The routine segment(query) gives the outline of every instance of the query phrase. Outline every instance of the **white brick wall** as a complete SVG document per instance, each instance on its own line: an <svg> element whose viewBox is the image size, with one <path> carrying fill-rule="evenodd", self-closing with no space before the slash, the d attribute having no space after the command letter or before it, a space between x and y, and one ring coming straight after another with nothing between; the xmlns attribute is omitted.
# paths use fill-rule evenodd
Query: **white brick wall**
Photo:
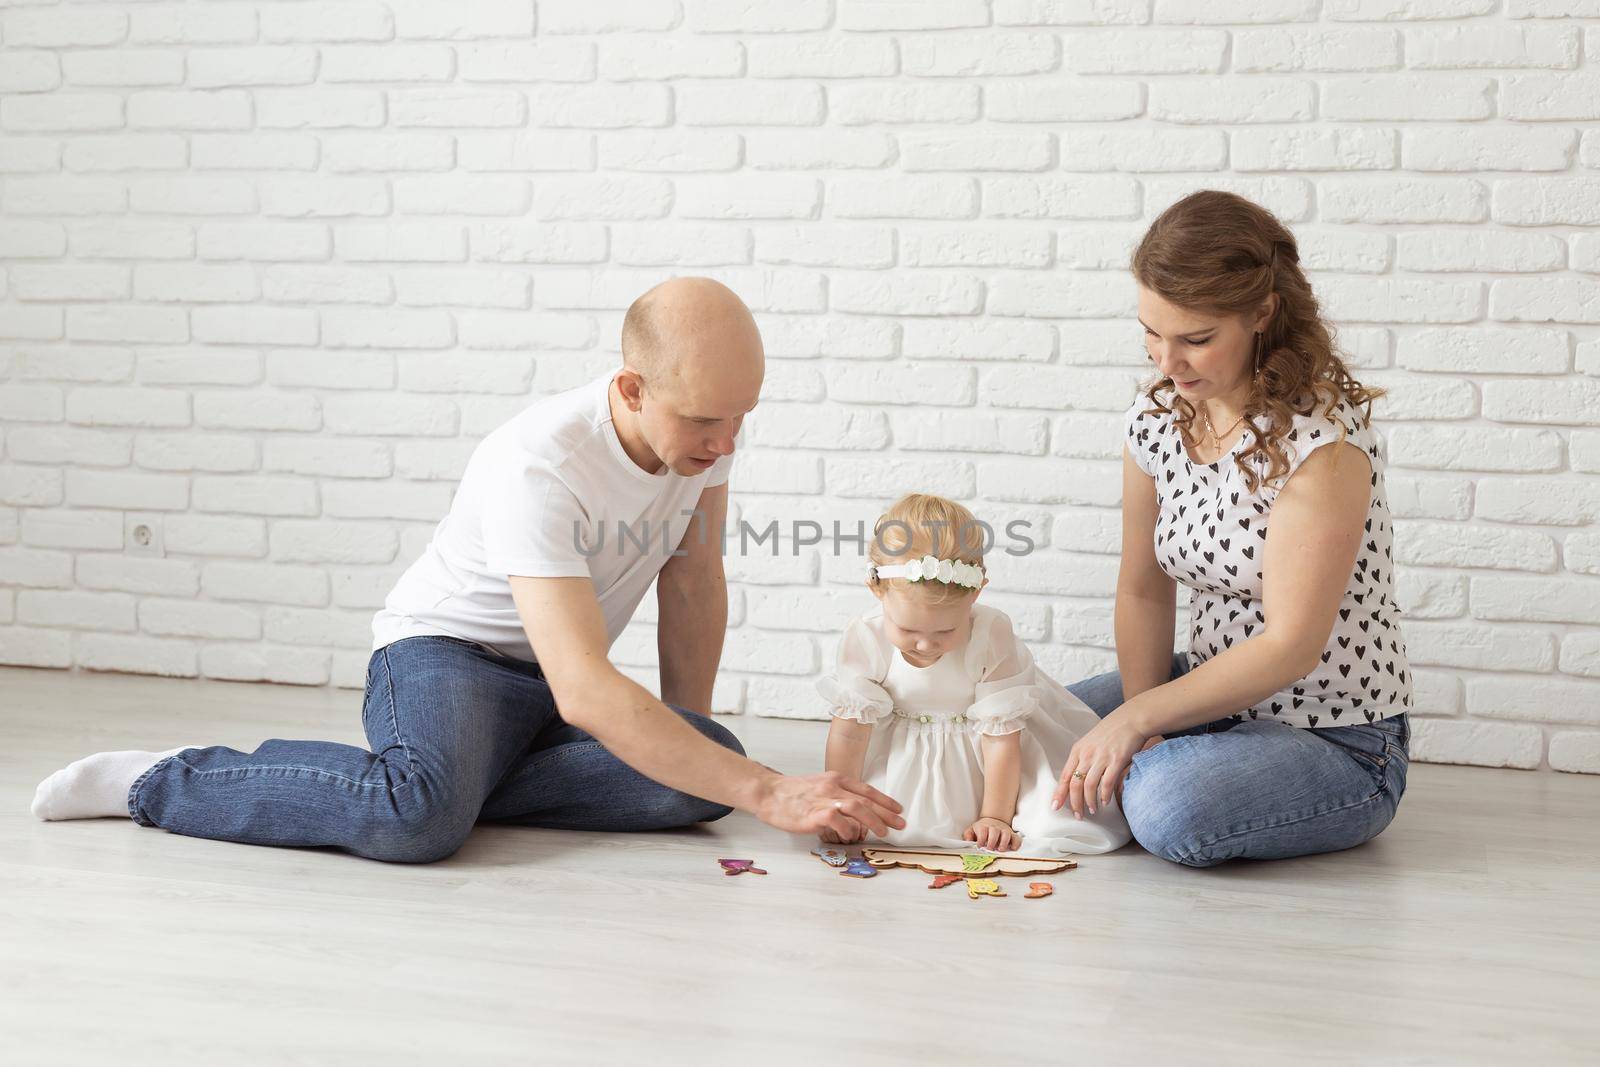
<svg viewBox="0 0 1600 1067"><path fill-rule="evenodd" d="M1119 492L1116 419L1143 364L1127 268L1130 245L1159 210L1200 186L1253 196L1297 229L1320 295L1364 377L1394 392L1378 409L1396 461L1390 484L1420 704L1418 758L1600 773L1600 5L1588 0L498 0L44 3L0 7L0 663L360 687L372 613L443 513L472 443L534 397L582 383L614 360L621 311L638 292L671 273L704 272L730 282L758 312L771 353L766 393L735 474L735 519L870 521L885 497L919 487L966 497L997 524L1026 518L1040 550L1026 562L997 555L992 591L1063 682L1109 666ZM730 558L732 613L718 710L817 716L812 683L845 619L865 606L857 561L808 550L774 560ZM631 675L655 684L650 602L616 653ZM126 553L125 532L139 521L158 527L164 559Z"/></svg>

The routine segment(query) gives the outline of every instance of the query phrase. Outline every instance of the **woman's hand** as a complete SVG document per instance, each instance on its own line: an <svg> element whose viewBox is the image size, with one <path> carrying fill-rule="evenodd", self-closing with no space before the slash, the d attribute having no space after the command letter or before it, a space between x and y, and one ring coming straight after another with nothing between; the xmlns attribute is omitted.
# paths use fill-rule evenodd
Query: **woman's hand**
<svg viewBox="0 0 1600 1067"><path fill-rule="evenodd" d="M831 827L824 827L819 833L820 840L828 844L847 845L854 844L864 841L867 837L865 830L851 820L847 820L856 828L852 831L839 832Z"/></svg>
<svg viewBox="0 0 1600 1067"><path fill-rule="evenodd" d="M1147 747L1152 740L1131 724L1130 719L1120 709L1103 719L1072 747L1052 801L1052 810L1059 810L1065 802L1069 802L1076 817L1082 819L1085 807L1091 815L1109 803L1131 764L1131 756Z"/></svg>
<svg viewBox="0 0 1600 1067"><path fill-rule="evenodd" d="M979 817L963 834L964 839L975 842L978 846L998 851L1013 851L1020 845L1020 838L1007 822L989 817Z"/></svg>

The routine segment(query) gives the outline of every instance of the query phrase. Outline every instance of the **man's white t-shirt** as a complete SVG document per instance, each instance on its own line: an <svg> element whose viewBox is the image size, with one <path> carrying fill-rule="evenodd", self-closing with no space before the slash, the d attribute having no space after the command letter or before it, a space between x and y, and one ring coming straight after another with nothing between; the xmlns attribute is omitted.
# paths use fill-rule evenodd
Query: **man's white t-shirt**
<svg viewBox="0 0 1600 1067"><path fill-rule="evenodd" d="M446 517L439 523L425 552L403 575L373 619L374 651L406 637L426 635L455 637L480 643L511 658L536 661L512 598L508 576L590 578L604 616L609 646L622 632L651 583L688 534L720 540L721 532L692 517L703 489L728 482L733 455L723 456L698 476L684 477L664 466L656 475L642 470L625 452L613 423L608 400L609 386L619 366L591 383L539 400L485 437L471 455Z"/></svg>

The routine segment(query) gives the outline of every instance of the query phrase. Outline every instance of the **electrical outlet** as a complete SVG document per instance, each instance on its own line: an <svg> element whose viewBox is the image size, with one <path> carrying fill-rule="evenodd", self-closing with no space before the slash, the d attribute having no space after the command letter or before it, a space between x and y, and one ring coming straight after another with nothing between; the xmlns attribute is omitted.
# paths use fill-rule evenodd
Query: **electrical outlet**
<svg viewBox="0 0 1600 1067"><path fill-rule="evenodd" d="M125 553L130 556L153 557L159 558L165 556L162 516L158 514L136 513L125 513L125 537L124 541Z"/></svg>

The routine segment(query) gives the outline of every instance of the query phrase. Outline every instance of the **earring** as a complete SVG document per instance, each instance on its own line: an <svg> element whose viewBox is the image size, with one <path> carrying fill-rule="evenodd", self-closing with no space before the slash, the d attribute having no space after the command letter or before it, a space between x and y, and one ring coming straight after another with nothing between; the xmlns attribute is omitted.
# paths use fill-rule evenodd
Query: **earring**
<svg viewBox="0 0 1600 1067"><path fill-rule="evenodd" d="M1261 372L1264 355L1264 332L1258 330L1255 334L1254 359L1254 368L1255 376L1259 377Z"/></svg>

